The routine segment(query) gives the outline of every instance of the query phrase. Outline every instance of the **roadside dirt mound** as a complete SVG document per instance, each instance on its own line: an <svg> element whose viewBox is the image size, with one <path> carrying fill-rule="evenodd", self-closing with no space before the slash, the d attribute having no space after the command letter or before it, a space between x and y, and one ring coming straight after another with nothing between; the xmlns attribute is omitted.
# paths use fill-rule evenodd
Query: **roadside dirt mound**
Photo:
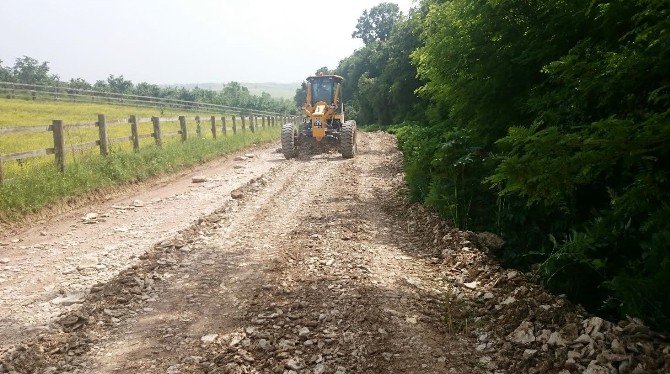
<svg viewBox="0 0 670 374"><path fill-rule="evenodd" d="M434 213L419 205L410 203L404 198L405 194L398 194L394 203L387 206L387 210L399 218L407 216L409 226L425 239L425 247L432 247L433 253L442 258L441 272L449 285L445 293L446 323L450 331L466 335L475 342L475 349L481 356L479 363L489 370L513 373L670 373L670 345L667 337L652 331L640 321L634 318L613 322L589 314L580 306L572 303L561 296L551 294L537 283L532 276L512 269L504 269L490 252L502 247L503 241L492 233L477 233L456 230Z"/></svg>

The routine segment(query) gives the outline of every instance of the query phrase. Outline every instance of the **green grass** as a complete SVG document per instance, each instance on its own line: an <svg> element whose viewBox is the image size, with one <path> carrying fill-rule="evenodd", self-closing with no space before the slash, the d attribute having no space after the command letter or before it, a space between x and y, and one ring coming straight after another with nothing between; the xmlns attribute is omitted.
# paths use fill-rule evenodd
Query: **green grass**
<svg viewBox="0 0 670 374"><path fill-rule="evenodd" d="M64 173L60 173L50 164L36 166L29 171L18 175L12 181L0 186L0 219L7 222L18 220L31 213L35 213L47 206L63 199L124 183L143 181L155 176L171 173L192 165L196 165L254 144L277 139L279 134L278 128L267 128L253 133L249 131L218 140L206 139L193 139L184 143L170 142L161 149L155 146L146 147L137 153L115 148L108 157L94 156L86 156L68 164Z"/></svg>
<svg viewBox="0 0 670 374"><path fill-rule="evenodd" d="M228 132L232 132L232 116L218 113L180 111L176 110L107 104L76 102L35 101L23 99L0 99L0 127L15 127L41 125L49 125L55 119L63 120L65 127L65 147L98 140L98 128L68 129L66 125L97 122L97 114L105 114L107 122L124 121L124 123L108 125L108 138L130 137L130 126L126 121L132 113L139 119L153 116L166 117L175 117L182 115L189 117L200 116L203 137L212 139L210 117L214 115L217 119L217 133L222 133L220 117L225 116ZM53 147L52 132L42 132L40 133L22 133L4 134L0 136L0 154L5 154L49 148ZM53 156L5 162L4 166L4 177L9 180L27 169L53 161ZM97 148L74 151L66 153L67 162L72 162L82 157L99 153ZM163 134L173 133L179 130L178 121L168 122L162 121L161 126ZM139 135L152 134L152 123L140 123L138 127ZM190 119L187 123L189 137L196 135L196 122ZM140 147L152 146L154 140L150 138L140 140ZM131 142L120 144L123 149L131 150ZM166 138L163 143L178 141L178 137ZM242 125L238 117L238 129Z"/></svg>
<svg viewBox="0 0 670 374"><path fill-rule="evenodd" d="M107 122L126 121L132 113L139 118L147 118L152 116L167 117L175 117L179 115L195 116L196 113L167 109L163 111L157 108L153 108L74 102L35 101L18 99L0 99L0 127L16 127L38 125L49 125L55 119L62 120L66 126L69 124L97 122L97 114L105 114ZM41 133L27 133L3 134L0 138L0 154L4 154L48 148L53 146L52 134L48 132ZM98 140L98 132L97 128L79 129L65 129L65 146ZM113 138L130 136L130 127L128 123L108 125L108 137ZM139 124L139 134L149 134L153 131L151 123ZM162 124L164 132L173 132L179 130L176 122ZM207 121L213 115L219 118L222 114L198 112L203 121ZM189 124L191 134L195 134L195 125L192 120ZM232 126L231 118L227 118L228 127ZM204 129L209 129L209 123L203 123ZM146 144L150 143L151 139L143 141Z"/></svg>
<svg viewBox="0 0 670 374"><path fill-rule="evenodd" d="M0 98L0 127L47 124L51 124L52 119L60 119L66 123L93 122L97 121L97 114L105 114L108 120L127 119L129 115L133 114L144 117L157 116L175 116L183 113L170 109L165 109L163 115L160 108L154 108L97 103L58 101L36 101L24 99L12 99Z"/></svg>
<svg viewBox="0 0 670 374"><path fill-rule="evenodd" d="M110 145L110 156L100 157L98 148L66 153L66 172L60 173L55 169L53 156L28 159L21 162L9 161L4 163L5 184L0 185L0 220L7 222L15 221L64 199L125 183L131 183L174 172L212 159L243 148L252 144L276 139L279 135L279 127L259 129L254 133L240 131L241 125L238 118L238 134L232 135L232 119L227 118L228 136L222 136L220 121L217 121L218 140L214 140L210 130L209 113L198 113L202 119L202 139L196 139L196 125L194 121L187 121L189 140L182 143L179 136L163 138L163 148L156 147L151 138L142 140L140 152L132 152L131 142ZM37 102L13 99L0 99L0 127L47 124L53 119L61 119L66 123L95 122L99 113L105 113L108 122L126 118L133 113L139 118L152 116L173 117L178 115L195 116L195 113L166 111L162 115L159 109L85 103L59 102ZM17 152L52 147L52 137L50 133L25 133L0 135L0 154ZM66 131L66 146L96 140L98 136L97 128ZM109 125L109 138L130 136L129 124ZM179 128L178 122L161 123L162 133L176 132ZM151 124L140 125L140 134L151 134ZM220 119L221 114L211 114Z"/></svg>

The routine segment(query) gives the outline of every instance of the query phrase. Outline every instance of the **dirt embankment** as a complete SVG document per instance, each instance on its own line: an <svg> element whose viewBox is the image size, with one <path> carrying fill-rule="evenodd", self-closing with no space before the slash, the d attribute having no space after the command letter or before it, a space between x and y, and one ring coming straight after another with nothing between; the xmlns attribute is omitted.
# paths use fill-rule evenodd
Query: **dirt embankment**
<svg viewBox="0 0 670 374"><path fill-rule="evenodd" d="M286 162L267 148L251 161L233 161L205 186L192 188L189 180L156 202L157 211L131 208L117 218L111 213L105 222L77 226L74 234L88 239L92 227L128 227L127 240L116 241L123 248L136 243L137 248L124 257L97 256L91 267L73 267L48 273L47 283L67 284L70 275L110 269L106 276L83 282L75 295L68 290L55 297L69 301L54 304L51 294L38 299L59 307L57 316L34 323L19 313L0 330L22 344L3 346L0 371L101 373L114 372L183 373L195 372L216 373L530 373L561 372L622 373L667 372L670 364L667 340L633 320L615 324L590 316L565 300L547 293L518 272L502 269L486 252L496 245L496 237L456 231L432 214L405 201L401 159L391 135L377 133L360 135L360 155L350 161L330 154ZM130 217L165 229L159 237L133 236ZM18 334L32 325L42 328L24 340ZM240 162L250 171L233 182L225 181L238 173ZM16 300L28 300L26 294L15 292ZM10 277L9 283L16 289L22 284ZM44 259L43 269L57 268ZM38 310L35 302L18 302ZM27 284L38 276L25 274ZM2 307L16 314L4 299Z"/></svg>

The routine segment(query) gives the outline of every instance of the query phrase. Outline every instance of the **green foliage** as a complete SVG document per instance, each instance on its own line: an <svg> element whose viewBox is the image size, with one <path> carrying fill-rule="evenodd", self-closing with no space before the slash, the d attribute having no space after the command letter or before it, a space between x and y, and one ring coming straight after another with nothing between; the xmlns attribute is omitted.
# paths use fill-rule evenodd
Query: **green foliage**
<svg viewBox="0 0 670 374"><path fill-rule="evenodd" d="M398 17L394 19L393 27L389 29L388 35L382 39L371 41L340 62L335 72L345 78L343 97L345 101L347 115L362 124L377 124L384 126L405 121L424 119L425 100L416 96L413 92L422 85L416 76L416 70L412 64L409 54L420 44L419 37L418 18L414 16L403 18L398 12Z"/></svg>
<svg viewBox="0 0 670 374"><path fill-rule="evenodd" d="M492 170L494 160L484 152L482 147L475 144L472 132L463 128L445 126L442 122L429 126L423 126L413 123L394 128L400 147L404 154L406 176L412 198L434 208L457 226L464 229L483 230L487 229L495 224L495 217L488 214L491 206L495 205L495 198L480 181Z"/></svg>
<svg viewBox="0 0 670 374"><path fill-rule="evenodd" d="M503 257L509 265L526 266L537 262L546 286L606 315L634 315L667 332L670 328L670 302L665 294L670 277L670 43L670 2L666 0L533 0L521 2L513 0L424 0L409 18L400 21L385 42L371 42L342 61L337 69L353 84L348 89L361 122L383 124L416 121L393 127L405 156L406 175L412 198L433 207L462 228L499 232L507 242ZM421 81L409 91L405 78L417 73ZM421 100L422 116L411 118ZM422 99L408 100L416 92Z"/></svg>
<svg viewBox="0 0 670 374"><path fill-rule="evenodd" d="M508 134L498 142L503 152L499 166L488 181L501 187L501 195L524 200L530 208L536 206L548 212L561 212L564 230L555 230L556 224L538 217L539 224L559 239L541 267L548 285L555 290L584 298L583 302L595 309L644 316L656 326L670 327L670 304L658 295L670 276L670 248L667 238L670 222L660 217L667 217L667 205L670 200L669 166L670 146L670 110L668 106L668 86L670 66L669 8L667 2L651 1L595 1L584 14L595 26L586 39L581 39L564 55L544 66L545 81L535 86L527 104L535 116L530 126L510 128Z"/></svg>
<svg viewBox="0 0 670 374"><path fill-rule="evenodd" d="M254 95L250 93L248 88L237 82L226 83L220 91L207 90L196 87L192 89L169 87L162 87L144 82L137 84L125 79L123 75L117 76L111 75L105 80L99 80L92 84L81 78L75 78L67 82L61 82L57 75L49 75L48 62L40 62L32 58L25 56L17 59L13 68L3 67L0 59L0 81L30 84L57 85L64 86L74 89L82 89L123 94L132 94L136 95L208 103L291 114L297 113L296 107L291 100L274 98L264 92L259 95Z"/></svg>
<svg viewBox="0 0 670 374"><path fill-rule="evenodd" d="M11 82L13 81L12 70L6 67L2 66L2 60L0 60L0 81L4 81Z"/></svg>
<svg viewBox="0 0 670 374"><path fill-rule="evenodd" d="M48 62L43 62L41 63L35 59L24 55L22 58L17 58L13 67L0 74L8 81L31 84L53 84L58 82L58 76L49 74Z"/></svg>
<svg viewBox="0 0 670 374"><path fill-rule="evenodd" d="M133 93L133 84L131 81L124 79L123 75L117 76L111 75L107 78L107 82L109 89L111 92L127 94Z"/></svg>
<svg viewBox="0 0 670 374"><path fill-rule="evenodd" d="M306 82L302 82L300 88L296 89L296 91L294 97L294 102L297 108L298 107L302 107L305 105L307 96L307 84Z"/></svg>
<svg viewBox="0 0 670 374"><path fill-rule="evenodd" d="M392 32L396 24L402 18L402 14L397 4L385 2L372 7L369 11L365 10L359 18L356 26L356 30L352 33L352 38L361 38L366 45L375 42L382 42L388 39Z"/></svg>
<svg viewBox="0 0 670 374"><path fill-rule="evenodd" d="M114 147L108 157L94 156L84 157L67 163L64 173L58 173L52 164L44 164L16 177L11 181L0 185L0 220L13 221L35 212L62 199L109 188L114 185L125 183L133 183L146 180L157 175L168 174L196 164L202 163L252 144L277 139L279 134L275 128L260 129L254 133L244 132L217 140L209 139L191 139L184 143L176 142L165 144L163 148L152 146L143 148L137 153Z"/></svg>
<svg viewBox="0 0 670 374"><path fill-rule="evenodd" d="M92 85L83 79L81 78L72 78L68 83L68 87L75 89L91 90L92 89Z"/></svg>

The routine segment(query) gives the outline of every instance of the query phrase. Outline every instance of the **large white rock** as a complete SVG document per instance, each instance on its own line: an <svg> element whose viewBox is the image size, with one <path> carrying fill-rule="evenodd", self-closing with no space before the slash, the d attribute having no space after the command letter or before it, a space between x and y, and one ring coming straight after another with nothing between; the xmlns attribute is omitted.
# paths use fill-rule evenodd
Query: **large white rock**
<svg viewBox="0 0 670 374"><path fill-rule="evenodd" d="M534 327L532 323L528 321L523 321L513 332L508 335L508 339L513 342L521 344L528 344L535 341Z"/></svg>

